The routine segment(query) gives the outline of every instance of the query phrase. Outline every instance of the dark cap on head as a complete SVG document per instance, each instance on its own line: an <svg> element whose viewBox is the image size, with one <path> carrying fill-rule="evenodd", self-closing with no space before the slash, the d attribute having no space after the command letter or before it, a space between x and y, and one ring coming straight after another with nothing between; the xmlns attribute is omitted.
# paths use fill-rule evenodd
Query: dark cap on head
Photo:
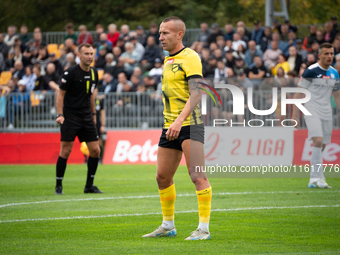
<svg viewBox="0 0 340 255"><path fill-rule="evenodd" d="M257 25L261 22L259 20L255 19L253 22L254 25Z"/></svg>
<svg viewBox="0 0 340 255"><path fill-rule="evenodd" d="M143 26L139 25L138 24L137 29L143 29Z"/></svg>
<svg viewBox="0 0 340 255"><path fill-rule="evenodd" d="M331 20L337 20L339 19L335 16L333 16L332 15Z"/></svg>
<svg viewBox="0 0 340 255"><path fill-rule="evenodd" d="M48 55L51 57L55 57L55 52L54 54L53 52Z"/></svg>
<svg viewBox="0 0 340 255"><path fill-rule="evenodd" d="M217 23L213 23L211 26L212 30L213 29L219 28L219 25Z"/></svg>
<svg viewBox="0 0 340 255"><path fill-rule="evenodd" d="M161 59L157 58L155 59L155 63L161 63Z"/></svg>
<svg viewBox="0 0 340 255"><path fill-rule="evenodd" d="M297 39L296 43L298 44L302 44L302 40L301 39Z"/></svg>

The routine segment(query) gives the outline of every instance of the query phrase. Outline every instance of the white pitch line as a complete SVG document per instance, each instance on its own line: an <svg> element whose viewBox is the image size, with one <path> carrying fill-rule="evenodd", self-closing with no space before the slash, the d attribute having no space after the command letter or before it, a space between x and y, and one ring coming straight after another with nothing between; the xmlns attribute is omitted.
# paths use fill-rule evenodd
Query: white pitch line
<svg viewBox="0 0 340 255"><path fill-rule="evenodd" d="M147 195L143 196L129 196L123 197L125 196L115 197L109 197L89 198L73 199L55 200L51 200L39 201L29 202L13 203L0 205L0 208L8 207L13 206L27 205L36 204L50 203L63 202L86 201L105 200L111 200L132 199L157 198L159 198L159 195ZM219 195L242 195L263 194L279 194L300 193L300 194L307 193L319 193L321 192L336 193L340 192L340 190L332 190L334 191L327 190L322 190L314 191L316 190L312 191L285 191L257 192L231 192L213 193L214 196ZM177 194L177 197L186 197L197 196L196 194Z"/></svg>
<svg viewBox="0 0 340 255"><path fill-rule="evenodd" d="M160 215L163 213L159 212L152 212L148 213L144 213L124 214L100 215L101 216L76 216L70 217L48 218L42 218L30 219L12 220L0 221L0 225L2 223L27 222L34 221L45 221L62 220L85 219L105 218L120 217L142 216L153 215ZM238 211L253 210L259 210L282 209L290 209L313 208L321 208L340 207L340 205L308 205L304 206L295 206L273 207L255 207L241 208L219 209L213 209L210 211L215 212ZM175 212L176 214L181 213L196 213L199 211L197 210L190 210L186 211L179 211Z"/></svg>

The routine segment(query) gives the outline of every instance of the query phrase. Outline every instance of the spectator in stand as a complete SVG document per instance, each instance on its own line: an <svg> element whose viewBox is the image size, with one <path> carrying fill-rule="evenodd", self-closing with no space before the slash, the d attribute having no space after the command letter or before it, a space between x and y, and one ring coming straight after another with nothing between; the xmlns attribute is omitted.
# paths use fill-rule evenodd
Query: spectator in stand
<svg viewBox="0 0 340 255"><path fill-rule="evenodd" d="M334 56L333 65L335 65L336 61L337 54L338 56L340 53L340 37L336 37L333 42L334 52Z"/></svg>
<svg viewBox="0 0 340 255"><path fill-rule="evenodd" d="M64 47L67 53L73 52L76 47L72 38L68 38L67 40L66 38L64 45L65 43Z"/></svg>
<svg viewBox="0 0 340 255"><path fill-rule="evenodd" d="M132 87L133 87L132 83L128 80L126 74L123 72L122 72L118 74L118 83L116 91L118 93L126 92L131 91ZM129 90L128 88L129 86Z"/></svg>
<svg viewBox="0 0 340 255"><path fill-rule="evenodd" d="M125 51L119 58L119 65L124 67L123 68L124 72L126 73L128 77L130 77L132 73L135 66L137 65L138 61L137 62L138 56L134 50L134 45L130 42L126 42L125 45Z"/></svg>
<svg viewBox="0 0 340 255"><path fill-rule="evenodd" d="M276 66L273 68L271 68L272 73L275 77L277 73L279 68L282 68L284 72L284 74L287 74L291 69L290 65L289 64L286 60L286 58L284 54L280 54L278 58L278 62Z"/></svg>
<svg viewBox="0 0 340 255"><path fill-rule="evenodd" d="M202 51L202 53L200 57L201 58L202 66L202 72L204 77L206 77L206 72L208 64L208 62L210 55L210 50L207 48L203 48Z"/></svg>
<svg viewBox="0 0 340 255"><path fill-rule="evenodd" d="M162 64L162 60L158 58L155 59L154 67L150 70L149 75L149 76L154 78L156 80L156 84L157 83L161 82L161 78L163 70Z"/></svg>
<svg viewBox="0 0 340 255"><path fill-rule="evenodd" d="M214 75L214 83L225 84L227 84L228 72L228 68L227 68L222 60L218 60L217 63L217 67L215 68Z"/></svg>
<svg viewBox="0 0 340 255"><path fill-rule="evenodd" d="M247 66L251 69L255 66L254 59L255 56L260 56L262 59L263 54L262 51L256 48L256 42L254 40L250 40L248 44L248 49L245 54L245 62Z"/></svg>
<svg viewBox="0 0 340 255"><path fill-rule="evenodd" d="M238 27L236 32L240 35L240 39L246 43L247 45L250 39L245 33L245 28L241 27Z"/></svg>
<svg viewBox="0 0 340 255"><path fill-rule="evenodd" d="M66 57L66 51L64 47L60 49L59 50L60 54L59 59L58 58L60 64L61 64L63 71L67 62Z"/></svg>
<svg viewBox="0 0 340 255"><path fill-rule="evenodd" d="M131 75L131 76L130 80L133 85L132 87L132 91L136 91L138 90L138 86L142 85L145 86L141 83L141 79L140 76L136 75Z"/></svg>
<svg viewBox="0 0 340 255"><path fill-rule="evenodd" d="M137 34L134 30L133 32L130 32L130 41L133 45L134 47L134 51L137 56L137 62L140 62L144 54L145 50L144 46L140 43L139 43L137 38Z"/></svg>
<svg viewBox="0 0 340 255"><path fill-rule="evenodd" d="M280 83L275 79L274 78L271 73L267 73L266 78L262 80L261 84L259 86L259 90L272 90L273 87L279 88L280 87Z"/></svg>
<svg viewBox="0 0 340 255"><path fill-rule="evenodd" d="M289 55L287 61L290 66L290 69L294 71L295 71L296 74L298 74L302 63L302 56L297 53L297 51L296 47L292 46L290 46L289 49Z"/></svg>
<svg viewBox="0 0 340 255"><path fill-rule="evenodd" d="M35 64L33 68L33 71L36 76L36 78L35 85L33 90L35 91L39 91L45 93L50 89L46 81L44 76L41 75L41 68L39 64Z"/></svg>
<svg viewBox="0 0 340 255"><path fill-rule="evenodd" d="M251 79L255 86L255 88L258 88L258 86L262 81L262 79L266 77L267 71L267 70L263 64L262 62L262 58L260 56L256 55L255 54L253 62L255 64L249 71L248 77Z"/></svg>
<svg viewBox="0 0 340 255"><path fill-rule="evenodd" d="M235 65L233 69L233 74L236 75L241 72L243 72L247 75L249 73L249 69L242 58L235 58Z"/></svg>
<svg viewBox="0 0 340 255"><path fill-rule="evenodd" d="M333 43L335 36L336 35L333 30L333 25L331 21L329 21L324 24L324 38L325 42Z"/></svg>
<svg viewBox="0 0 340 255"><path fill-rule="evenodd" d="M92 45L93 41L93 39L91 33L87 31L87 29L86 25L81 25L78 27L79 33L77 41L77 45L84 44L82 43L87 43Z"/></svg>
<svg viewBox="0 0 340 255"><path fill-rule="evenodd" d="M18 78L18 80L22 79L23 75L24 77L25 72L24 65L23 67L23 62L20 60L16 60L14 64L14 67L9 70L12 72L12 77L14 77Z"/></svg>
<svg viewBox="0 0 340 255"><path fill-rule="evenodd" d="M108 93L112 92L116 92L117 88L118 81L109 73L104 73L103 77L102 86L99 91L100 92Z"/></svg>
<svg viewBox="0 0 340 255"><path fill-rule="evenodd" d="M222 61L223 57L223 53L221 49L217 48L219 49L214 50L213 53L214 58L218 61Z"/></svg>
<svg viewBox="0 0 340 255"><path fill-rule="evenodd" d="M296 35L294 31L289 31L288 36L288 42L287 40L288 47L287 47L285 52L283 53L286 55L290 54L289 53L288 50L289 52L289 47L293 46L296 47L297 45L297 40Z"/></svg>
<svg viewBox="0 0 340 255"><path fill-rule="evenodd" d="M229 40L233 40L233 35L235 32L232 25L231 24L227 24L226 23L225 28L226 33L224 35L225 41Z"/></svg>
<svg viewBox="0 0 340 255"><path fill-rule="evenodd" d="M96 27L96 32L94 38L93 45L94 47L98 47L98 44L100 44L100 38L99 38L102 33L104 33L104 28L102 24L97 24Z"/></svg>
<svg viewBox="0 0 340 255"><path fill-rule="evenodd" d="M100 40L97 46L98 49L100 45L101 46L105 46L108 52L112 52L112 45L111 41L108 40L107 34L103 33L101 33L99 37ZM95 57L99 56L98 55L97 51Z"/></svg>
<svg viewBox="0 0 340 255"><path fill-rule="evenodd" d="M67 23L65 26L66 35L64 37L64 41L65 41L70 38L71 39L72 39L74 44L78 43L77 42L78 35L75 32L73 23Z"/></svg>
<svg viewBox="0 0 340 255"><path fill-rule="evenodd" d="M245 24L243 21L238 21L236 25L236 29L239 27L243 27L245 30L245 35L249 38L251 38L251 35L252 33L246 29Z"/></svg>
<svg viewBox="0 0 340 255"><path fill-rule="evenodd" d="M34 44L35 42L34 46L37 48L42 45L45 46L47 45L44 39L43 38L42 33L40 27L35 27L34 30L33 34Z"/></svg>
<svg viewBox="0 0 340 255"><path fill-rule="evenodd" d="M317 60L316 59L314 54L312 53L308 53L307 58L306 64L307 66L308 67L316 63Z"/></svg>
<svg viewBox="0 0 340 255"><path fill-rule="evenodd" d="M124 43L125 42L129 41L129 36L130 38L129 32L130 34L130 29L128 25L127 24L123 24L120 29L120 32L119 39L123 39Z"/></svg>
<svg viewBox="0 0 340 255"><path fill-rule="evenodd" d="M282 24L280 28L280 36L283 42L284 41L288 41L289 26L286 24Z"/></svg>
<svg viewBox="0 0 340 255"><path fill-rule="evenodd" d="M306 63L302 63L300 69L298 76L299 77L301 77L304 72L307 68L307 64Z"/></svg>
<svg viewBox="0 0 340 255"><path fill-rule="evenodd" d="M212 56L210 56L208 60L208 65L206 67L205 74L205 78L214 78L215 72L215 70L217 66L217 60Z"/></svg>
<svg viewBox="0 0 340 255"><path fill-rule="evenodd" d="M19 37L24 45L25 44L31 39L31 37L28 33L28 29L27 25L23 24L22 24L20 28L20 33Z"/></svg>
<svg viewBox="0 0 340 255"><path fill-rule="evenodd" d="M6 62L4 58L2 53L0 51L0 73L6 70Z"/></svg>
<svg viewBox="0 0 340 255"><path fill-rule="evenodd" d="M325 42L324 38L324 34L322 30L317 30L316 33L316 40L318 43L320 45ZM312 44L314 42L313 40Z"/></svg>
<svg viewBox="0 0 340 255"><path fill-rule="evenodd" d="M238 50L233 52L234 57L236 58L240 58L245 59L245 53L246 51L241 43L240 45L239 43Z"/></svg>
<svg viewBox="0 0 340 255"><path fill-rule="evenodd" d="M227 67L233 69L235 65L235 59L233 53L233 52L231 49L229 50L225 53L225 63Z"/></svg>
<svg viewBox="0 0 340 255"><path fill-rule="evenodd" d="M190 48L196 51L196 48L198 44L202 44L204 46L208 46L208 43L207 43L209 35L210 35L209 28L208 24L204 22L203 21L200 25L200 28L201 30L196 39L193 43Z"/></svg>
<svg viewBox="0 0 340 255"><path fill-rule="evenodd" d="M71 53L67 53L66 56L66 61L67 61L64 67L64 71L65 70L69 67L76 65L78 64L75 61L75 54L74 56L73 52L69 52Z"/></svg>
<svg viewBox="0 0 340 255"><path fill-rule="evenodd" d="M14 49L13 57L9 60L10 62L10 67L13 67L16 60L20 60L23 61L24 67L25 65L25 64L23 60L23 56L22 54L19 46L16 46Z"/></svg>
<svg viewBox="0 0 340 255"><path fill-rule="evenodd" d="M157 88L156 80L152 77L148 75L145 75L143 78L143 82L146 87L147 91L151 94L156 93L154 92L158 89Z"/></svg>
<svg viewBox="0 0 340 255"><path fill-rule="evenodd" d="M297 27L290 22L290 19L289 21L288 19L283 22L288 26L289 30L295 32L293 33L297 33L298 29Z"/></svg>
<svg viewBox="0 0 340 255"><path fill-rule="evenodd" d="M336 35L337 34L340 32L340 28L338 22L338 18L336 16L332 16L331 19L333 33Z"/></svg>
<svg viewBox="0 0 340 255"><path fill-rule="evenodd" d="M217 49L218 49L218 47L216 43L217 42L212 42L209 46L210 51L212 52Z"/></svg>
<svg viewBox="0 0 340 255"><path fill-rule="evenodd" d="M318 60L319 46L320 46L318 42L316 41L314 41L311 46L311 50L310 53L314 54L315 59Z"/></svg>
<svg viewBox="0 0 340 255"><path fill-rule="evenodd" d="M142 75L142 71L140 67L138 66L136 66L133 71L133 74L131 75L136 75L140 77L141 79Z"/></svg>
<svg viewBox="0 0 340 255"><path fill-rule="evenodd" d="M280 31L281 25L280 20L276 19L273 21L273 24L271 28L271 29L272 32L276 32L280 33Z"/></svg>
<svg viewBox="0 0 340 255"><path fill-rule="evenodd" d="M259 45L261 42L261 40L264 35L264 28L262 26L260 21L258 20L254 20L253 25L254 23L254 28L252 32L251 37L250 39L254 41L255 41L256 45Z"/></svg>
<svg viewBox="0 0 340 255"><path fill-rule="evenodd" d="M144 32L144 30L143 26L139 25L138 25L136 30L138 42L142 44L144 48L146 45L146 40L147 38Z"/></svg>
<svg viewBox="0 0 340 255"><path fill-rule="evenodd" d="M230 50L232 51L232 45L233 41L232 40L228 40L225 42L226 46L224 48L224 52L226 52Z"/></svg>
<svg viewBox="0 0 340 255"><path fill-rule="evenodd" d="M106 65L106 61L105 57L107 53L107 50L105 46L101 45L100 47L99 45L98 52L98 57L96 57L95 64L95 68L100 69L104 69L105 65Z"/></svg>
<svg viewBox="0 0 340 255"><path fill-rule="evenodd" d="M154 65L154 62L156 58L162 59L161 58L160 50L156 44L154 37L155 36L149 36L147 39L147 45L145 49L145 52L142 58L141 63L141 68L143 73L150 70Z"/></svg>
<svg viewBox="0 0 340 255"><path fill-rule="evenodd" d="M54 64L56 68L56 72L59 77L61 77L64 72L64 69L59 60L58 58L57 60L55 53L51 52L53 53L49 54L49 63L53 63Z"/></svg>
<svg viewBox="0 0 340 255"><path fill-rule="evenodd" d="M246 50L247 46L245 42L241 40L241 36L237 33L234 33L233 36L233 40L234 38L232 45L232 49L235 51L237 51L240 44L242 44L242 45Z"/></svg>
<svg viewBox="0 0 340 255"><path fill-rule="evenodd" d="M336 58L335 65L334 66L336 70L340 73L340 55L337 55Z"/></svg>
<svg viewBox="0 0 340 255"><path fill-rule="evenodd" d="M213 23L211 26L211 32L207 40L208 45L211 45L211 43L216 43L216 38L221 35L224 36L222 31L220 29L218 24L217 23Z"/></svg>
<svg viewBox="0 0 340 255"><path fill-rule="evenodd" d="M114 56L114 59L118 59L122 53L122 52L121 48L116 46L116 47L113 48L112 52Z"/></svg>
<svg viewBox="0 0 340 255"><path fill-rule="evenodd" d="M104 72L106 73L110 73L116 80L118 77L118 73L122 72L124 68L118 67L117 61L114 58L113 54L111 53L107 53L105 57L105 59L106 63L104 67Z"/></svg>
<svg viewBox="0 0 340 255"><path fill-rule="evenodd" d="M4 37L2 33L0 33L0 54L1 52L5 60L6 61L8 57L9 48L5 42L4 41Z"/></svg>
<svg viewBox="0 0 340 255"><path fill-rule="evenodd" d="M7 30L8 32L3 41L6 43L9 48L9 49L12 53L14 50L15 39L19 37L18 36L16 33L17 27L13 25L10 25Z"/></svg>
<svg viewBox="0 0 340 255"><path fill-rule="evenodd" d="M246 90L248 90L246 89L250 87L252 88L254 87L252 82L248 79L246 73L242 71L241 71L237 73L238 87L242 87Z"/></svg>
<svg viewBox="0 0 340 255"><path fill-rule="evenodd" d="M302 62L306 62L307 58L308 51L304 49L303 48L303 44L301 39L298 39L296 43L297 43L297 52L302 58Z"/></svg>
<svg viewBox="0 0 340 255"><path fill-rule="evenodd" d="M272 41L276 41L279 49L284 53L287 52L288 55L288 44L287 42L283 42L280 38L280 37L279 33L273 33L272 36ZM269 50L271 47L271 43L268 48Z"/></svg>
<svg viewBox="0 0 340 255"><path fill-rule="evenodd" d="M59 90L59 86L61 81L61 77L56 73L56 69L54 64L53 63L49 63L48 65L47 63L46 71L45 80L48 85L50 89L51 90L53 90L56 94Z"/></svg>
<svg viewBox="0 0 340 255"><path fill-rule="evenodd" d="M266 50L263 55L263 59L264 63L268 70L276 66L279 56L279 55L283 53L278 47L278 42L273 40L271 43L271 48Z"/></svg>
<svg viewBox="0 0 340 255"><path fill-rule="evenodd" d="M117 42L116 47L118 47L122 50L120 51L123 52L125 51L125 43L126 43L122 38L118 38Z"/></svg>
<svg viewBox="0 0 340 255"><path fill-rule="evenodd" d="M151 23L149 28L149 32L146 37L149 38L151 36L153 36L155 40L155 43L157 46L160 45L160 41L159 40L160 35L158 29L158 25L155 23Z"/></svg>
<svg viewBox="0 0 340 255"><path fill-rule="evenodd" d="M25 74L22 78L18 83L19 87L19 91L33 91L35 87L35 83L37 79L37 77L35 73L33 71L33 67L30 65L25 68Z"/></svg>
<svg viewBox="0 0 340 255"><path fill-rule="evenodd" d="M310 28L310 34L307 36L305 38L303 42L303 47L305 50L309 50L311 46L312 43L317 39L316 37L316 33L317 29L316 25L311 25Z"/></svg>
<svg viewBox="0 0 340 255"><path fill-rule="evenodd" d="M265 27L264 30L264 34L262 38L261 37L260 48L262 52L263 52L267 50L269 44L272 39L272 32L270 27Z"/></svg>
<svg viewBox="0 0 340 255"><path fill-rule="evenodd" d="M111 42L113 47L115 47L118 39L120 37L120 33L117 31L117 27L116 24L112 23L108 25L108 30L107 37L110 42Z"/></svg>
<svg viewBox="0 0 340 255"><path fill-rule="evenodd" d="M15 40L15 42L14 47L18 46L20 49L21 53L22 53L26 50L27 46L24 44L22 42L20 38L21 37L17 37Z"/></svg>
<svg viewBox="0 0 340 255"><path fill-rule="evenodd" d="M34 64L39 63L41 66L43 73L48 63L50 62L48 52L46 47L42 45L40 46L39 47L38 56L37 58L32 60Z"/></svg>
<svg viewBox="0 0 340 255"><path fill-rule="evenodd" d="M217 47L223 51L224 51L225 45L225 40L223 36L218 36L216 39L216 43ZM200 46L196 47L199 48L199 47ZM200 43L199 45L201 45Z"/></svg>

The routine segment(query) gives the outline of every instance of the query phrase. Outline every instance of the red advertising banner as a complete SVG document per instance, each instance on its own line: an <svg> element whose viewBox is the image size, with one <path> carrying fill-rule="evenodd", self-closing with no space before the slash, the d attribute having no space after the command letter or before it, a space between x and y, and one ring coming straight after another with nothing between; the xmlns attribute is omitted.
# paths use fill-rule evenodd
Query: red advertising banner
<svg viewBox="0 0 340 255"><path fill-rule="evenodd" d="M310 164L310 160L311 156L312 148L313 145L311 140L308 139L308 130L305 129L295 130L294 135L294 154L293 165L301 165ZM323 153L323 164L340 164L340 130L333 130L331 139L331 143L327 144Z"/></svg>
<svg viewBox="0 0 340 255"><path fill-rule="evenodd" d="M157 160L157 156L158 144L161 133L161 129L156 130L151 130L129 131L108 131L105 146L103 161L104 164L156 164ZM185 160L182 158L181 164L185 164Z"/></svg>
<svg viewBox="0 0 340 255"><path fill-rule="evenodd" d="M56 163L60 149L60 133L0 133L0 164L50 164ZM68 163L84 163L84 155L80 151L80 143L76 138Z"/></svg>

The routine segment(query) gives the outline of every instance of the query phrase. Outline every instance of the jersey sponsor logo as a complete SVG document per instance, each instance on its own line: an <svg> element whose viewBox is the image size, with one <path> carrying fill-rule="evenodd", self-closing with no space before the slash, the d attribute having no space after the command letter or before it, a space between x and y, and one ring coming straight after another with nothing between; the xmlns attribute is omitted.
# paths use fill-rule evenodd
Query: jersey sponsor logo
<svg viewBox="0 0 340 255"><path fill-rule="evenodd" d="M322 76L322 74L317 75L317 78L321 78Z"/></svg>
<svg viewBox="0 0 340 255"><path fill-rule="evenodd" d="M170 64L174 63L174 58L170 59L168 59L166 63L166 64Z"/></svg>
<svg viewBox="0 0 340 255"><path fill-rule="evenodd" d="M84 76L84 79L88 79L92 77L89 76Z"/></svg>
<svg viewBox="0 0 340 255"><path fill-rule="evenodd" d="M67 82L63 77L61 80L62 83L66 83Z"/></svg>
<svg viewBox="0 0 340 255"><path fill-rule="evenodd" d="M65 73L64 71L64 75L68 75L68 74L67 70Z"/></svg>
<svg viewBox="0 0 340 255"><path fill-rule="evenodd" d="M322 78L325 79L331 79L331 77L327 75L323 75Z"/></svg>

